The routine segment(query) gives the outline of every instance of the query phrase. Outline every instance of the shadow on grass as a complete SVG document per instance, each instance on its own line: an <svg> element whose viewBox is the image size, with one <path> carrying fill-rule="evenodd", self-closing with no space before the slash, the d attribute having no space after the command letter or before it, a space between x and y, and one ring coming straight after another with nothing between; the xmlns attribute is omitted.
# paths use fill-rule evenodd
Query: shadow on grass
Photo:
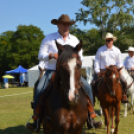
<svg viewBox="0 0 134 134"><path fill-rule="evenodd" d="M32 134L32 132L26 129L25 126L21 125L20 126L10 127L9 127L5 129L0 129L0 134ZM96 134L96 132L93 132L93 129L89 130L88 129L86 125L84 125L82 132L82 134ZM43 131L41 127L41 130L39 134L43 134ZM96 130L99 131L101 131L101 129Z"/></svg>
<svg viewBox="0 0 134 134"><path fill-rule="evenodd" d="M9 127L5 129L0 129L0 134L31 134L33 133L29 131L24 127L26 126L20 125L22 126Z"/></svg>

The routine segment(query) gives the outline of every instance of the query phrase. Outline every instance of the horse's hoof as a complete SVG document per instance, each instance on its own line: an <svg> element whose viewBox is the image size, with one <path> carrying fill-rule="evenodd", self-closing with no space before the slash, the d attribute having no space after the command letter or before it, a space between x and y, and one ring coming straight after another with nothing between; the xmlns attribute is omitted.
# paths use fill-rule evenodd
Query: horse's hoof
<svg viewBox="0 0 134 134"><path fill-rule="evenodd" d="M111 129L111 134L115 133L114 132L114 128Z"/></svg>
<svg viewBox="0 0 134 134"><path fill-rule="evenodd" d="M128 116L126 115L122 116L125 118Z"/></svg>

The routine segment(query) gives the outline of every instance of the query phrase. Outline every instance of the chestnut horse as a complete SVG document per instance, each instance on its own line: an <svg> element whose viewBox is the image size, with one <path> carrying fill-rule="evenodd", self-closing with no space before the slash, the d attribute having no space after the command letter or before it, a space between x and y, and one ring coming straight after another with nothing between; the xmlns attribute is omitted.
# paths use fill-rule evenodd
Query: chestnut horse
<svg viewBox="0 0 134 134"><path fill-rule="evenodd" d="M115 134L118 134L119 115L120 111L120 106L122 94L121 85L119 79L119 72L122 68L117 69L117 66L115 65L109 65L111 66L105 68L107 69L103 72L102 73L103 76L101 81L98 87L98 99L100 100L100 104L102 108L105 120L105 124L107 128L107 134L111 134L109 132L109 121L110 123L109 117L111 117L112 121L111 132ZM115 122L116 126L114 131L114 114L115 116Z"/></svg>
<svg viewBox="0 0 134 134"><path fill-rule="evenodd" d="M80 58L78 54L82 47L82 40L75 48L69 45L65 45L63 46L59 44L56 41L56 45L58 49L58 57L56 67L56 72L51 85L49 87L51 92L46 98L44 107L45 111L44 117L45 121L43 124L43 129L45 134L82 134L82 129L84 124L87 120L88 116L88 111L87 106L89 101L90 101L91 109L90 113L94 113L94 109L90 99L88 97L82 88L82 86L80 82L81 72L81 67L82 63Z"/></svg>

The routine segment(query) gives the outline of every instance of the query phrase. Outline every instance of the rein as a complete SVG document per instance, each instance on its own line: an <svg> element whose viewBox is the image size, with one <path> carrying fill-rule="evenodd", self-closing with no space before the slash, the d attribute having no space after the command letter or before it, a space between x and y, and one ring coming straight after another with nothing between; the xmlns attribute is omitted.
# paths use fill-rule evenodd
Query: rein
<svg viewBox="0 0 134 134"><path fill-rule="evenodd" d="M107 86L109 90L109 95L111 92L111 90L109 85L108 84L107 82ZM117 87L117 85L115 89L116 91ZM111 95L114 96L116 94Z"/></svg>
<svg viewBox="0 0 134 134"><path fill-rule="evenodd" d="M60 81L61 87L63 90L64 91L64 95L67 96L67 90L66 92L65 87L62 81L63 80ZM75 103L77 103L78 97L80 95L76 94L75 95ZM79 83L81 88L83 89L80 83L79 81ZM86 94L83 90L82 91Z"/></svg>
<svg viewBox="0 0 134 134"><path fill-rule="evenodd" d="M103 81L104 76L103 75L99 83L98 84L98 90L99 88L99 87ZM110 96L111 95L111 91L110 87L108 83L106 83L106 84L108 88ZM115 89L116 91L117 87L117 85ZM116 94L112 95L113 96Z"/></svg>

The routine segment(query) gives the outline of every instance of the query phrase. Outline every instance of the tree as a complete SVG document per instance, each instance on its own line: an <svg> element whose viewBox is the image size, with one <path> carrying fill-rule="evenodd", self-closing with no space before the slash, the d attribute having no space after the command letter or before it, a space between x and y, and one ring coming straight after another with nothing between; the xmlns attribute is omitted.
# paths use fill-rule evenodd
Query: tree
<svg viewBox="0 0 134 134"><path fill-rule="evenodd" d="M77 13L76 14L76 20L81 22L81 21L86 25L87 23L94 24L97 26L101 33L101 37L103 37L103 33L105 35L106 32L109 31L115 31L116 29L116 28L120 27L120 29L124 27L124 26L133 25L133 17L131 14L133 13L134 9L134 7L133 0L97 0L83 0L81 3L82 5L86 7L86 9L84 9L82 8L78 10L81 12Z"/></svg>
<svg viewBox="0 0 134 134"><path fill-rule="evenodd" d="M37 64L38 64L38 53L40 44L44 37L43 31L39 30L41 29L37 27L32 25L27 26L25 25L19 25L17 28L16 32L10 31L5 32L0 35L0 54L1 52L0 59L0 68L2 68L0 74L1 76L8 70L14 69L20 65L21 65L26 68L29 68Z"/></svg>
<svg viewBox="0 0 134 134"><path fill-rule="evenodd" d="M31 25L30 26L20 25L19 27L18 25L17 31L15 31L13 35L11 40L13 43L11 52L13 52L12 54L13 58L12 60L13 62L11 63L11 67L14 68L20 64L26 68L28 68L35 65L36 64L38 64L38 60L37 56L38 56L39 47L43 38L44 38L43 32L38 27Z"/></svg>

